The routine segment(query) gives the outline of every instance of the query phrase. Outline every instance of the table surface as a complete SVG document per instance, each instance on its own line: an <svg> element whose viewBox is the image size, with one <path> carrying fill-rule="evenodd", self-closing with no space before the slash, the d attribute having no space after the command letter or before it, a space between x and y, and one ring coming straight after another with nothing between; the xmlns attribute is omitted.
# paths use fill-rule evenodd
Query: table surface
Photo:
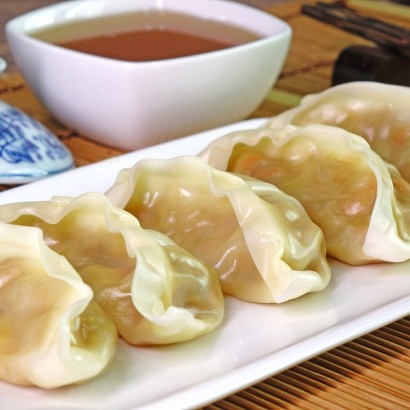
<svg viewBox="0 0 410 410"><path fill-rule="evenodd" d="M237 393L205 407L206 410L225 409L401 409L410 409L410 317L405 317L378 330L331 350ZM272 116L297 104L301 96L323 90L331 86L331 79L334 63L341 50L352 44L368 44L365 40L314 20L301 14L300 8L303 1L259 0L240 0L255 7L259 7L287 21L293 29L293 40L287 61L277 83L265 100L251 116L251 118ZM122 154L123 151L97 144L58 123L32 94L14 63L6 42L3 29L4 23L10 18L23 12L54 2L49 0L2 0L0 4L0 55L8 60L7 72L0 77L0 98L20 108L42 122L54 132L73 153L77 167ZM402 25L410 26L410 22L399 15L392 16L380 15L376 12L366 10L368 14L395 22ZM0 190L11 189L7 186L0 186Z"/></svg>

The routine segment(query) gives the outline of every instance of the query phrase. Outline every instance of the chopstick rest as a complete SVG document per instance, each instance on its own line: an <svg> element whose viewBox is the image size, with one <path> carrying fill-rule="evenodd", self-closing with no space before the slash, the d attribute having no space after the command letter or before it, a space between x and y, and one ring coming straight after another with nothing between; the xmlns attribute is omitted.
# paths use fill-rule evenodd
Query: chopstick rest
<svg viewBox="0 0 410 410"><path fill-rule="evenodd" d="M16 108L0 100L0 184L21 184L33 181L68 170L74 166L74 160L72 154L58 138L40 123L23 112Z"/></svg>
<svg viewBox="0 0 410 410"><path fill-rule="evenodd" d="M380 47L375 47L358 45L354 45L345 48L340 54L334 65L332 80L332 85L336 85L353 81L372 81L397 85L410 86L410 58L403 57Z"/></svg>

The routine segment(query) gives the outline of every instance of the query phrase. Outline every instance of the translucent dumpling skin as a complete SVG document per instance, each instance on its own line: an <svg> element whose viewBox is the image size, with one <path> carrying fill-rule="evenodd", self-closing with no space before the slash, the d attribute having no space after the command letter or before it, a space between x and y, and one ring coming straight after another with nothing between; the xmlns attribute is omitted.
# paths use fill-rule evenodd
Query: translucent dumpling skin
<svg viewBox="0 0 410 410"><path fill-rule="evenodd" d="M222 322L224 308L224 300L217 276L214 270L158 232L144 230L134 216L112 205L104 194L90 193L75 198L55 197L51 201L0 205L0 219L18 225L39 227L49 247L66 258L78 272L84 281L93 289L95 300L112 319L122 337L131 344L164 344L186 341L212 331Z"/></svg>
<svg viewBox="0 0 410 410"><path fill-rule="evenodd" d="M263 127L280 128L288 124L303 126L310 124L323 124L337 126L365 138L373 150L379 154L383 159L397 167L403 178L410 182L410 87L391 85L374 82L352 82L330 88L320 93L304 97L299 106L289 110L273 118L263 125Z"/></svg>
<svg viewBox="0 0 410 410"><path fill-rule="evenodd" d="M313 221L323 230L329 255L349 264L358 265L381 261L398 262L410 259L410 184L402 178L396 168L384 162L377 154L372 151L365 140L340 128L322 125L312 125L300 128L291 126L281 129L263 129L233 133L212 142L200 156L216 168L244 174L272 183L300 201Z"/></svg>
<svg viewBox="0 0 410 410"><path fill-rule="evenodd" d="M106 194L112 202L137 217L143 227L160 231L193 254L215 268L224 293L243 300L262 303L282 302L302 295L308 292L321 290L327 285L330 275L330 270L326 260L323 234L307 215L300 203L269 184L218 171L196 157L179 157L169 160L142 160L131 169L121 171L114 185Z"/></svg>
<svg viewBox="0 0 410 410"><path fill-rule="evenodd" d="M48 248L43 241L41 231L36 228L22 227L0 223L0 380L21 385L32 385L44 388L53 388L82 382L98 375L107 368L116 350L117 338L117 331L113 323L97 304L92 299L92 291L82 280L66 259Z"/></svg>

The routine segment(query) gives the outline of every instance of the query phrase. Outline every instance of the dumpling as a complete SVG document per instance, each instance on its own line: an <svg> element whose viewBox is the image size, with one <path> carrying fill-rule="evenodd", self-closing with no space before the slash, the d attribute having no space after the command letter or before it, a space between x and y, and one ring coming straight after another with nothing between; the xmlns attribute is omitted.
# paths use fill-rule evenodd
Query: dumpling
<svg viewBox="0 0 410 410"><path fill-rule="evenodd" d="M64 255L94 292L96 301L112 319L122 337L130 344L162 344L186 341L211 331L221 323L224 311L224 300L216 272L161 233L143 230L135 217L111 204L104 194L88 193L75 198L55 197L51 201L0 205L0 219L14 224L38 227L42 230L46 244L59 254Z"/></svg>
<svg viewBox="0 0 410 410"><path fill-rule="evenodd" d="M157 230L167 235L180 245L216 269L224 293L246 301L264 303L281 302L298 297L308 292L322 290L329 282L330 270L325 257L325 247L322 233L306 214L300 203L269 184L258 181L249 181L228 173L215 170L199 158L186 156L165 160L143 159L133 167L122 171L107 195L113 203L136 216L143 227Z"/></svg>
<svg viewBox="0 0 410 410"><path fill-rule="evenodd" d="M313 221L323 230L329 255L349 264L358 265L381 261L398 262L410 259L410 184L401 177L396 168L385 162L372 150L363 138L337 127L322 125L310 125L305 127L288 126L282 129L261 129L232 133L213 141L199 156L218 169L245 174L274 184L300 201Z"/></svg>
<svg viewBox="0 0 410 410"><path fill-rule="evenodd" d="M376 152L385 160L396 166L405 180L410 181L410 87L391 85L374 82L351 82L330 88L320 93L304 97L298 106L270 119L263 127L280 128L288 124L300 126L316 123L337 126L365 138L372 148Z"/></svg>
<svg viewBox="0 0 410 410"><path fill-rule="evenodd" d="M98 375L107 368L116 350L117 342L117 331L113 323L97 304L92 301L93 292L83 281L67 260L47 247L38 228L22 227L0 223L0 380L21 385L33 385L44 388L54 388L85 381Z"/></svg>

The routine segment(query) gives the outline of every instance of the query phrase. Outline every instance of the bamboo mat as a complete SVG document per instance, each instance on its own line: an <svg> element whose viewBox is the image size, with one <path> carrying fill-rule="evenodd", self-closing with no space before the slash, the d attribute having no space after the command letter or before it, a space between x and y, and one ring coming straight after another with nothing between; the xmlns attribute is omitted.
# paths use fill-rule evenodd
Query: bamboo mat
<svg viewBox="0 0 410 410"><path fill-rule="evenodd" d="M314 410L327 409L331 410L348 409L383 409L401 410L410 409L410 317L407 317L310 360L224 399L203 408L204 410L229 409L309 409ZM266 10L288 22L293 27L293 41L285 67L273 90L251 117L269 117L297 104L302 95L321 91L329 87L334 63L341 50L352 44L370 44L364 40L304 16L300 12L301 1L272 1L270 6L263 6ZM0 98L22 109L46 125L64 142L74 155L77 167L121 154L122 151L100 145L88 140L59 124L35 98L14 66L3 36L0 40L0 53L9 59L10 66L6 74L0 77ZM0 4L0 16L3 22L6 18L18 13L17 9L24 6L28 9L53 2L49 0L2 0ZM3 185L0 189L9 189Z"/></svg>

